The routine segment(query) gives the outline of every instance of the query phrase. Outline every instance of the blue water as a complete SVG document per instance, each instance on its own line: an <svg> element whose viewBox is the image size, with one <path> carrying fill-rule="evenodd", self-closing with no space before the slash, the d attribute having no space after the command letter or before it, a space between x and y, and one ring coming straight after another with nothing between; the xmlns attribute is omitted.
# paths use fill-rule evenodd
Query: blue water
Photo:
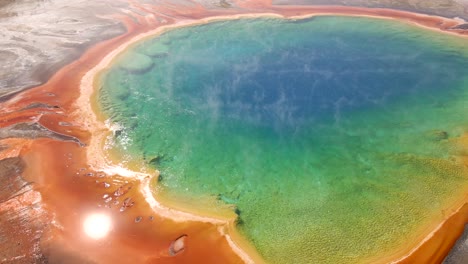
<svg viewBox="0 0 468 264"><path fill-rule="evenodd" d="M174 30L139 44L122 56L103 76L99 99L104 113L123 127L113 140L114 146L122 152L124 160L142 159L162 172L158 185L158 193L167 199L184 203L189 207L206 206L205 200L215 200L219 205L230 204L239 216L238 228L253 244L267 261L273 263L301 263L351 263L392 250L416 237L418 228L441 216L440 212L467 184L467 170L454 158L463 151L457 141L467 127L468 66L466 40L417 28L398 22L365 18L321 17L308 20L291 21L277 19L263 19L230 21Z"/></svg>

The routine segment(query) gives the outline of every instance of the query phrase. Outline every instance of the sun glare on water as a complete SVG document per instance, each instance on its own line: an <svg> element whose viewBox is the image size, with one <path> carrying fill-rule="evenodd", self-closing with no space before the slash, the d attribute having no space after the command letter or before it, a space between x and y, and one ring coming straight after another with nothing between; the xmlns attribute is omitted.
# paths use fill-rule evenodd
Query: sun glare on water
<svg viewBox="0 0 468 264"><path fill-rule="evenodd" d="M112 223L110 217L107 215L100 213L94 213L96 214L91 214L85 218L85 220L83 223L83 227L85 234L89 237L93 239L99 239L103 238L108 235L108 234L112 227Z"/></svg>

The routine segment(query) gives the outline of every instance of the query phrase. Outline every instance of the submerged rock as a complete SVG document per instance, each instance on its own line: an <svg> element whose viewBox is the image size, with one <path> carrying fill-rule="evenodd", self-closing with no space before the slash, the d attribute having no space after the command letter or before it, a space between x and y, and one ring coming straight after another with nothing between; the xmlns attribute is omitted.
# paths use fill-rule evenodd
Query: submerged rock
<svg viewBox="0 0 468 264"><path fill-rule="evenodd" d="M164 157L163 155L159 155L155 157L150 159L149 161L149 165L150 164L157 167L158 166L160 165L161 161Z"/></svg>
<svg viewBox="0 0 468 264"><path fill-rule="evenodd" d="M166 45L162 43L155 43L157 44L150 45L143 49L143 53L149 56L154 57L162 57L168 55L169 49L170 48Z"/></svg>
<svg viewBox="0 0 468 264"><path fill-rule="evenodd" d="M227 204L235 204L238 202L238 198L240 197L232 198L226 195L222 194L218 194L217 199L222 201L226 203Z"/></svg>
<svg viewBox="0 0 468 264"><path fill-rule="evenodd" d="M174 157L169 156L165 154L149 155L145 154L145 158L144 158L148 164L156 168L160 168L159 167L167 162L172 162L174 159Z"/></svg>
<svg viewBox="0 0 468 264"><path fill-rule="evenodd" d="M172 40L173 39L177 40L184 39L185 39L189 37L189 31L185 30L178 30L171 33Z"/></svg>
<svg viewBox="0 0 468 264"><path fill-rule="evenodd" d="M426 138L429 138L427 139L435 141L439 141L443 140L448 139L449 135L448 132L441 130L431 130L426 133Z"/></svg>
<svg viewBox="0 0 468 264"><path fill-rule="evenodd" d="M146 56L146 55L134 52L130 52L123 57L119 63L119 66L123 69L127 70L133 73L142 73L146 72L152 68L153 64L153 62L150 57Z"/></svg>

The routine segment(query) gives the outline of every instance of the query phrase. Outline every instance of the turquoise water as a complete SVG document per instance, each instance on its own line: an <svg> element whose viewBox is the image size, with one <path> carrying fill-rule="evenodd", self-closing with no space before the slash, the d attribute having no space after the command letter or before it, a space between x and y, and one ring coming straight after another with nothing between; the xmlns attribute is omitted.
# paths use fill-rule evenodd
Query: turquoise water
<svg viewBox="0 0 468 264"><path fill-rule="evenodd" d="M124 128L115 135L114 145L127 160L142 159L162 172L157 186L164 197L178 201L196 201L211 197L223 204L232 204L239 217L238 228L268 262L277 263L321 263L353 263L364 258L388 251L414 238L417 228L435 218L443 216L442 210L455 194L467 186L467 170L453 158L461 152L455 141L467 129L468 67L466 40L419 29L399 22L364 18L334 17L320 17L306 20L252 19L214 23L171 31L138 44L125 54L103 75L99 98L102 110L111 120Z"/></svg>

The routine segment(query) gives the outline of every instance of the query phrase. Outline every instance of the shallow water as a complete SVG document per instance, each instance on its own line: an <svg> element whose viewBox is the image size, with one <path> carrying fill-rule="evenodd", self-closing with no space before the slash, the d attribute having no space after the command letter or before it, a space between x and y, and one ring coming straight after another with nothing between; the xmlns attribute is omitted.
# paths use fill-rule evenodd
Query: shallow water
<svg viewBox="0 0 468 264"><path fill-rule="evenodd" d="M306 263L349 263L390 250L414 238L418 228L443 215L442 208L455 199L454 194L466 187L467 170L453 158L462 151L453 142L467 128L468 66L466 40L416 28L399 22L366 18L320 17L314 19L295 21L264 19L230 21L174 30L138 44L120 58L103 76L99 99L103 112L123 127L111 141L126 160L142 159L161 171L158 191L166 198L193 204L208 197L218 199L220 203L235 205L239 218L239 229L253 244L267 261L273 263Z"/></svg>

